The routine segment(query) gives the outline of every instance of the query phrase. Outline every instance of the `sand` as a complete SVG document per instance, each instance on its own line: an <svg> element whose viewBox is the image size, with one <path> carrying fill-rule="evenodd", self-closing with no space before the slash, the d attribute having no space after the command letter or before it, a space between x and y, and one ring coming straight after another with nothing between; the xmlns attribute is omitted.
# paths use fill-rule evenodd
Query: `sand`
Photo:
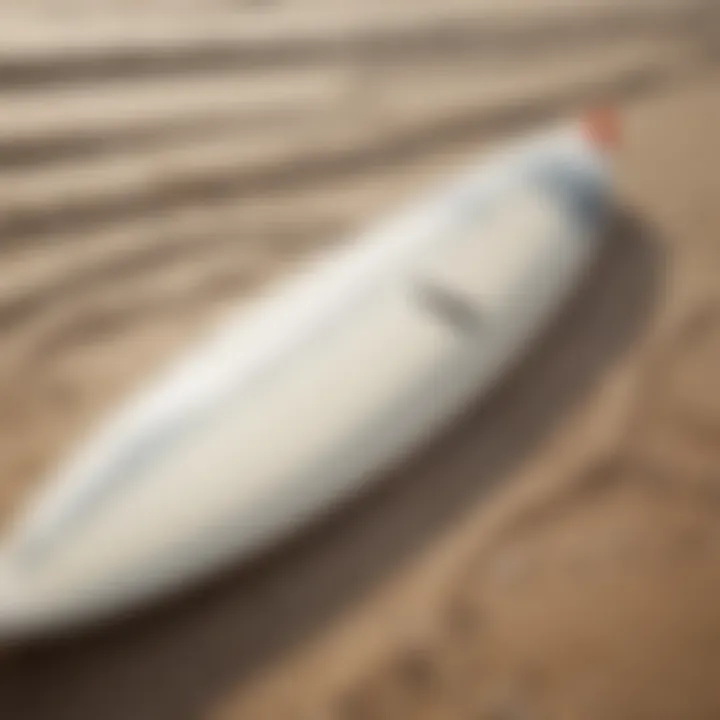
<svg viewBox="0 0 720 720"><path fill-rule="evenodd" d="M0 2L0 513L6 522L59 457L123 397L209 328L232 306L359 226L448 175L489 146L599 102L618 103L626 130L617 160L619 209L593 277L520 369L439 441L377 484L372 492L248 568L239 568L187 596L103 629L39 646L0 650L0 717L17 719L334 718L540 719L545 718L712 718L720 716L720 390L720 172L720 6L712 2L549 2L397 2L180 3L55 3L38 0L19 7Z"/></svg>

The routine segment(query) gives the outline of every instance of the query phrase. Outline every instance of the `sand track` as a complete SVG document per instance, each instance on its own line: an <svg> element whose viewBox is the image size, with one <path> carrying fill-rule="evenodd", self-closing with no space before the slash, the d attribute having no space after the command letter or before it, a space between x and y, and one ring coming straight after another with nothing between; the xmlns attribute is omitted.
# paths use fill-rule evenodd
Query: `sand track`
<svg viewBox="0 0 720 720"><path fill-rule="evenodd" d="M542 4L524 13L488 11L481 6L471 13L433 13L429 18L412 11L394 19L391 10L379 13L371 4L368 16L355 16L351 13L317 17L285 27L275 22L256 25L243 20L218 23L208 26L204 23L184 24L154 23L137 34L135 25L81 25L74 31L24 33L11 25L0 58L0 82L3 86L27 88L36 84L95 81L159 75L212 72L234 65L244 67L312 64L411 62L465 57L520 56L554 49L560 41L571 50L629 33L655 37L662 33L699 32L715 17L715 7L707 2L648 4L616 4L609 8L601 2L570 10L568 6Z"/></svg>

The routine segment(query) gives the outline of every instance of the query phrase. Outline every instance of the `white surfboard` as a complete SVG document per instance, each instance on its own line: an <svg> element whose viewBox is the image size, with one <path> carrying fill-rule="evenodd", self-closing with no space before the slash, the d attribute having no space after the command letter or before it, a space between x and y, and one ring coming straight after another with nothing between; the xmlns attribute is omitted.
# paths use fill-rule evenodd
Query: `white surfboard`
<svg viewBox="0 0 720 720"><path fill-rule="evenodd" d="M230 318L215 335L127 405L55 475L9 531L0 550L0 638L45 632L100 618L151 599L205 575L227 563L249 557L354 493L430 438L514 364L568 296L595 254L608 203L609 173L604 150L579 123L507 147L472 169L454 185L345 245Z"/></svg>

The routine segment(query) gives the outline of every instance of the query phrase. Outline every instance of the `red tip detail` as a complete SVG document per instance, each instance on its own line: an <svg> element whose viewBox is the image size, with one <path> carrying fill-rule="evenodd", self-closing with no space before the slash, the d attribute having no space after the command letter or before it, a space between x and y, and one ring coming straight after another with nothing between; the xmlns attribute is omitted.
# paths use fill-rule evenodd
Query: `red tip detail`
<svg viewBox="0 0 720 720"><path fill-rule="evenodd" d="M587 137L599 148L605 150L611 150L619 146L621 139L621 130L619 118L617 112L612 108L607 107L595 109L586 113L582 120L582 126Z"/></svg>

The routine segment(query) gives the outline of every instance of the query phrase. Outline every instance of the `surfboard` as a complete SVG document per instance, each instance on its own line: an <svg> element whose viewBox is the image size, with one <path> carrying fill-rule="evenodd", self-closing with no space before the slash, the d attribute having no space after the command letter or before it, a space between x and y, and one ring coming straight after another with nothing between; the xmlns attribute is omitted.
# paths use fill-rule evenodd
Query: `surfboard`
<svg viewBox="0 0 720 720"><path fill-rule="evenodd" d="M51 477L9 530L0 549L0 637L23 637L92 621L141 604L201 578L227 564L249 558L354 495L438 433L516 364L571 294L596 255L611 202L609 161L600 122L566 125L505 146L468 169L460 178L319 258L225 320L210 337L130 400Z"/></svg>

